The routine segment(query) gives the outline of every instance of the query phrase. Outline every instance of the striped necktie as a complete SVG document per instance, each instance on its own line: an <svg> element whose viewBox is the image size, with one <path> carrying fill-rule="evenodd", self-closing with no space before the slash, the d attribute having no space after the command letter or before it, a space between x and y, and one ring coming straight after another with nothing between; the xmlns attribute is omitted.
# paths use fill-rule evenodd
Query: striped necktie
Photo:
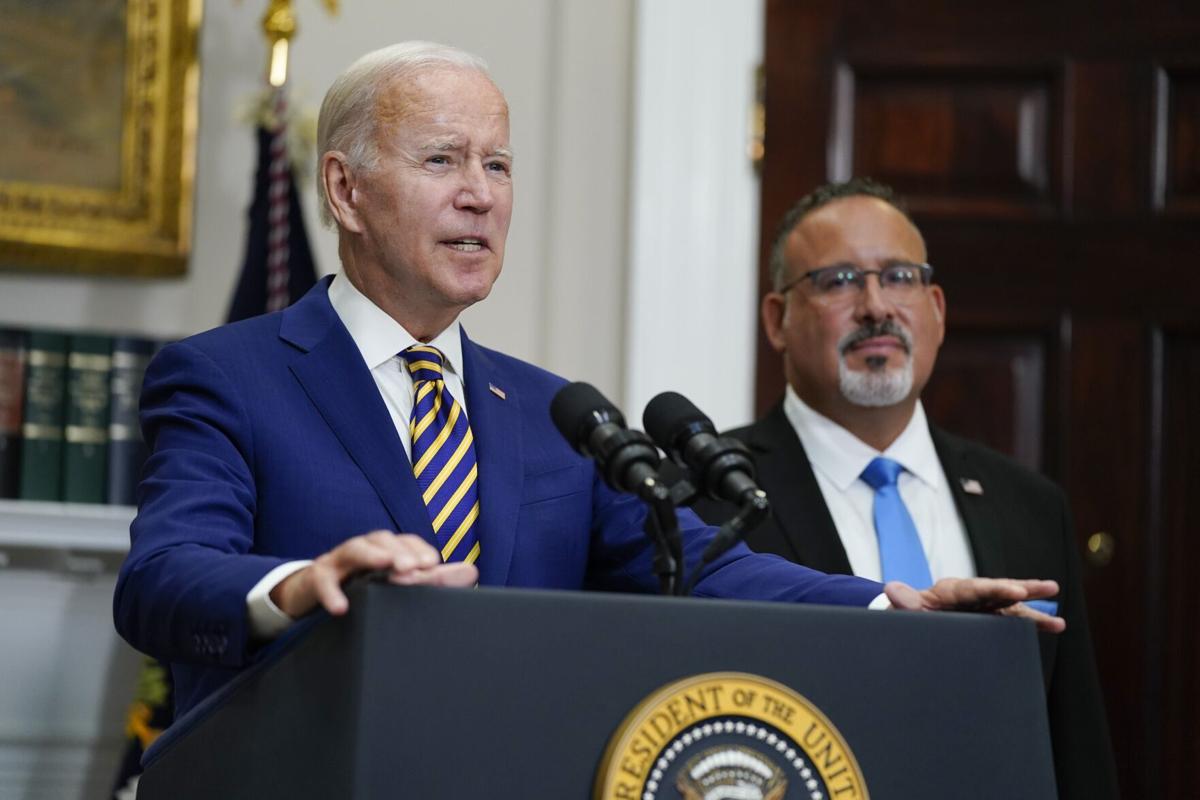
<svg viewBox="0 0 1200 800"><path fill-rule="evenodd" d="M883 583L899 580L919 590L928 588L933 584L928 563L915 525L898 491L898 477L903 468L898 462L884 457L875 457L861 474L861 479L874 489L873 517L878 539Z"/></svg>
<svg viewBox="0 0 1200 800"><path fill-rule="evenodd" d="M445 387L443 375L444 355L436 348L416 344L399 354L406 363L414 383L414 403L409 425L414 474L431 518L433 530L444 561L462 561L473 563L478 559L480 548L476 532L479 507L477 492L477 466L472 433L462 407Z"/></svg>

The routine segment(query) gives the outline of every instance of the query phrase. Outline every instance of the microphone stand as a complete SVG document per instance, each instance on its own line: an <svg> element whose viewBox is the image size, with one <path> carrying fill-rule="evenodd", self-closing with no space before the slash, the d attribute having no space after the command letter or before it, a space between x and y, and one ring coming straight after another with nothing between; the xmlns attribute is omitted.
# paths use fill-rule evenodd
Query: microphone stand
<svg viewBox="0 0 1200 800"><path fill-rule="evenodd" d="M647 536L654 542L656 550L652 568L659 579L661 593L665 595L679 595L683 581L683 558L681 537L671 493L664 484L652 478L648 478L639 486L637 494L648 505L643 527Z"/></svg>

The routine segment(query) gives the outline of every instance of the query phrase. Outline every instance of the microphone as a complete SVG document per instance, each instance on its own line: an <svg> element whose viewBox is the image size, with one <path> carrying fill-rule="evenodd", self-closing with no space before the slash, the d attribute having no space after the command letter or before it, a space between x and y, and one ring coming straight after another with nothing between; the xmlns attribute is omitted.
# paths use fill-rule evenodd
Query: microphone
<svg viewBox="0 0 1200 800"><path fill-rule="evenodd" d="M737 439L718 436L711 420L686 398L675 392L664 392L653 398L643 412L643 422L646 430L674 461L685 466L694 484L711 498L732 503L739 508L738 513L719 528L701 554L700 561L679 593L685 596L691 594L705 567L739 541L747 530L757 525L769 513L769 501L754 479L755 471L749 449Z"/></svg>
<svg viewBox="0 0 1200 800"><path fill-rule="evenodd" d="M650 401L643 414L643 424L654 441L676 461L687 467L698 489L714 499L726 501L740 507L764 496L755 482L755 468L748 448L736 439L718 436L712 421L689 400L677 392L663 392Z"/></svg>
<svg viewBox="0 0 1200 800"><path fill-rule="evenodd" d="M560 389L551 402L550 411L554 424L567 441L580 453L594 460L608 485L618 491L634 493L646 499L661 499L667 488L660 483L657 470L661 460L656 447L645 434L627 428L621 412L590 384L576 381Z"/></svg>
<svg viewBox="0 0 1200 800"><path fill-rule="evenodd" d="M633 493L647 504L648 510L644 520L644 530L655 546L654 571L659 577L663 594L675 594L682 585L683 554L677 518L668 487L659 480L657 471L660 461L658 450L644 433L628 429L620 411L592 386L577 381L560 389L551 402L550 411L553 422L563 436L575 449L595 462L606 483L614 490Z"/></svg>

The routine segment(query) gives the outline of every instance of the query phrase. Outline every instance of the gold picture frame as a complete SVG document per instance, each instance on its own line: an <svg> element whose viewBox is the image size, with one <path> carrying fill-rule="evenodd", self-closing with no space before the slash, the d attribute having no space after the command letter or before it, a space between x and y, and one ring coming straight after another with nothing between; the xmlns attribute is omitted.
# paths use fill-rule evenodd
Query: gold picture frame
<svg viewBox="0 0 1200 800"><path fill-rule="evenodd" d="M114 275L167 276L185 273L191 244L198 82L197 47L203 0L0 0L0 153L0 269Z"/></svg>

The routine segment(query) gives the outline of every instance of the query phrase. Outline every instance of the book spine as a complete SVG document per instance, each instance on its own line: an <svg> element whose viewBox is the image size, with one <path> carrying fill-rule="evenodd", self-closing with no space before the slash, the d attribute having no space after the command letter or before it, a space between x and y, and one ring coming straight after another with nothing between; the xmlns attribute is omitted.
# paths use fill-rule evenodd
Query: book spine
<svg viewBox="0 0 1200 800"><path fill-rule="evenodd" d="M75 335L71 337L67 365L67 391L65 441L63 467L63 499L68 502L101 503L106 501L109 433L109 411L112 337L97 335Z"/></svg>
<svg viewBox="0 0 1200 800"><path fill-rule="evenodd" d="M21 430L25 389L25 337L23 332L15 329L0 329L0 498L16 498L20 491L20 455L22 435Z"/></svg>
<svg viewBox="0 0 1200 800"><path fill-rule="evenodd" d="M29 333L26 368L24 415L22 430L20 498L30 500L60 500L62 495L62 461L65 402L67 337L63 334L33 330Z"/></svg>
<svg viewBox="0 0 1200 800"><path fill-rule="evenodd" d="M135 492L142 467L147 456L146 447L142 438L138 418L138 404L144 372L154 348L152 340L135 337L117 337L113 339L112 360L112 375L110 385L110 414L107 500L110 504L131 505L135 503Z"/></svg>

